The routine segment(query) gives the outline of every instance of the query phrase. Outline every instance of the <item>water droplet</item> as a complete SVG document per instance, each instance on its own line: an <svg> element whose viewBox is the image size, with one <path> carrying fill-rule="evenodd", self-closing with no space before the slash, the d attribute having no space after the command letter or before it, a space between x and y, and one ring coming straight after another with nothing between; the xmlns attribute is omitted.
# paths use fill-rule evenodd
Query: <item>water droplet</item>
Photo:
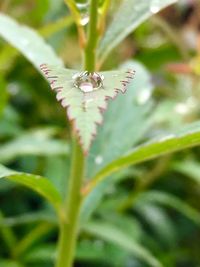
<svg viewBox="0 0 200 267"><path fill-rule="evenodd" d="M95 159L95 163L98 165L102 164L103 160L103 157L100 155L98 155Z"/></svg>
<svg viewBox="0 0 200 267"><path fill-rule="evenodd" d="M88 9L89 5L89 2L87 1L84 3L80 2L76 2L77 7L80 11L84 11Z"/></svg>
<svg viewBox="0 0 200 267"><path fill-rule="evenodd" d="M75 87L80 89L81 91L85 92L85 93L94 91L103 87L103 81L104 77L101 75L95 72L91 72L86 71L79 73L76 74L72 77L74 81L74 85Z"/></svg>
<svg viewBox="0 0 200 267"><path fill-rule="evenodd" d="M153 14L158 13L160 9L159 5L158 0L152 0L152 2L150 6L150 10Z"/></svg>
<svg viewBox="0 0 200 267"><path fill-rule="evenodd" d="M188 113L188 106L184 103L178 103L175 107L175 111L180 114L184 115Z"/></svg>
<svg viewBox="0 0 200 267"><path fill-rule="evenodd" d="M89 22L89 18L90 19L88 14L86 14L82 16L81 21L82 22L80 22L82 26L86 26Z"/></svg>
<svg viewBox="0 0 200 267"><path fill-rule="evenodd" d="M11 95L16 95L20 92L20 88L18 84L14 83L10 83L8 86L8 90Z"/></svg>
<svg viewBox="0 0 200 267"><path fill-rule="evenodd" d="M150 9L153 14L157 13L158 11L159 13L159 7L157 6L151 6Z"/></svg>
<svg viewBox="0 0 200 267"><path fill-rule="evenodd" d="M159 139L159 142L161 142L169 140L176 137L174 134L171 134L164 136Z"/></svg>
<svg viewBox="0 0 200 267"><path fill-rule="evenodd" d="M144 104L151 98L152 92L152 91L148 89L144 89L138 94L137 98L137 102L139 105L143 105Z"/></svg>

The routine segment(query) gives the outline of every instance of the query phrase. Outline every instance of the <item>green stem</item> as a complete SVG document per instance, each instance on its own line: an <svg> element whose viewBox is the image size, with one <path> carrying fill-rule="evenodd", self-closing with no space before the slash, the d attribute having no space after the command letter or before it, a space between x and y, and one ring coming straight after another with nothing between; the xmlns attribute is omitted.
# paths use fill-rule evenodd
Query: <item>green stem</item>
<svg viewBox="0 0 200 267"><path fill-rule="evenodd" d="M73 138L73 152L72 159L71 174L69 180L68 188L67 192L66 201L64 204L64 208L66 216L60 219L60 234L58 255L58 259L56 267L72 267L74 258L77 236L78 230L78 226L79 214L81 202L81 188L83 180L84 175L85 161L85 157L81 148L76 138Z"/></svg>
<svg viewBox="0 0 200 267"><path fill-rule="evenodd" d="M97 24L98 22L98 0L91 0L90 7L90 21L88 33L88 41L86 45L85 52L85 59L84 66L86 70L90 71L94 71L96 68L96 48L98 40Z"/></svg>
<svg viewBox="0 0 200 267"><path fill-rule="evenodd" d="M82 197L81 194L81 190L83 182L85 166L85 157L82 149L76 137L73 140L73 150L71 171L71 175L70 175L67 193L66 200L64 204L64 216L61 216L60 221L60 235L59 240L58 259L56 267L72 267L74 259L76 245L78 233L78 227L80 210ZM97 29L98 13L98 0L91 0L90 9L90 20L87 44L85 50L85 62L84 69L90 71L95 71L95 60L96 48L98 37Z"/></svg>
<svg viewBox="0 0 200 267"><path fill-rule="evenodd" d="M81 15L78 9L75 1L73 0L64 0L64 1L68 7L71 12L72 15L74 19L77 26L78 33L79 37L79 43L81 48L83 48L85 45L85 33L84 28L81 22L82 18L81 20Z"/></svg>

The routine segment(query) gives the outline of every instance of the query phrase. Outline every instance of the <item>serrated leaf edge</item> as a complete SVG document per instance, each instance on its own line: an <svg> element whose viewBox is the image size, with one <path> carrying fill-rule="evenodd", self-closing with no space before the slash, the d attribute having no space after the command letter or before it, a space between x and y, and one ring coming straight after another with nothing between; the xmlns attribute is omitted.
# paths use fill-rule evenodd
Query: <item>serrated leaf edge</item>
<svg viewBox="0 0 200 267"><path fill-rule="evenodd" d="M44 63L40 65L41 72L42 71L49 82L51 89L57 93L56 99L60 102L62 106L66 109L68 118L72 123L73 128L76 133L78 137L79 143L83 149L85 155L87 155L92 142L96 136L97 134L97 127L95 127L95 131L91 135L91 139L87 149L85 149L85 148L82 137L80 133L80 131L76 126L76 119L71 117L70 112L70 105L67 105L63 103L64 98L62 98L58 97L58 93L64 89L65 88L61 86L57 87L52 86L57 82L58 76L48 76L51 71L51 70L47 64ZM127 71L125 71L125 75L124 79L120 81L122 87L120 88L114 88L115 95L114 93L113 97L109 96L105 96L105 106L103 107L99 107L98 105L98 108L101 114L107 109L108 105L108 100L110 99L114 100L120 92L124 94L126 93L128 86L135 75L135 70L131 69L127 69ZM94 122L97 126L101 125L103 122L103 116L101 116L101 122ZM88 94L83 92L83 96L84 95Z"/></svg>

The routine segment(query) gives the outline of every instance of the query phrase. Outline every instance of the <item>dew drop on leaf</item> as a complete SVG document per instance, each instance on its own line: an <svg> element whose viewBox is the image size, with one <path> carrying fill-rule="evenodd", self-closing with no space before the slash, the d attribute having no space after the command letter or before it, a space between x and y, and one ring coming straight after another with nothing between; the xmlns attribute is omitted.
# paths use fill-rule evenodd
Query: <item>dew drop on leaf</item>
<svg viewBox="0 0 200 267"><path fill-rule="evenodd" d="M95 163L98 165L102 164L103 160L103 157L100 155L98 155L95 159Z"/></svg>
<svg viewBox="0 0 200 267"><path fill-rule="evenodd" d="M91 72L85 71L84 72L78 73L76 74L72 77L74 81L74 85L75 87L80 89L81 91L85 93L94 91L99 89L103 87L103 79L104 79L103 75L101 75L95 72Z"/></svg>
<svg viewBox="0 0 200 267"><path fill-rule="evenodd" d="M160 9L159 4L157 0L152 0L152 2L150 6L150 9L151 13L156 14L158 12L159 12Z"/></svg>

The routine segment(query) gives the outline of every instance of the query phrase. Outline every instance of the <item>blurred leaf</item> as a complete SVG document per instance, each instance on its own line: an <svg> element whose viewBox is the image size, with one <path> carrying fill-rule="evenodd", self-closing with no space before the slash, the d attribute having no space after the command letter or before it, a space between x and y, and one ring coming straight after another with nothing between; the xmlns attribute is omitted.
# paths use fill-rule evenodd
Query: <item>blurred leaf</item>
<svg viewBox="0 0 200 267"><path fill-rule="evenodd" d="M171 194L159 191L147 191L149 192L142 193L139 197L136 204L135 205L136 209L140 210L141 205L146 205L147 203L150 204L150 203L162 205L173 208L194 222L195 224L200 225L200 215L199 211L194 208L185 202Z"/></svg>
<svg viewBox="0 0 200 267"><path fill-rule="evenodd" d="M12 107L7 105L5 109L4 110L2 117L0 120L0 136L3 137L13 137L17 136L22 133L22 128L20 124L20 119L19 115Z"/></svg>
<svg viewBox="0 0 200 267"><path fill-rule="evenodd" d="M4 77L0 76L0 119L1 117L1 116L7 103L8 98L8 94L6 88L6 83L3 78Z"/></svg>
<svg viewBox="0 0 200 267"><path fill-rule="evenodd" d="M73 22L73 18L69 16L65 17L64 17L56 21L43 26L43 27L38 30L38 31L44 38L49 37L58 32L64 29L65 28L70 26Z"/></svg>
<svg viewBox="0 0 200 267"><path fill-rule="evenodd" d="M192 179L197 183L200 184L200 166L199 162L198 162L194 159L186 159L179 162L174 163L172 167L174 170L179 172L187 176Z"/></svg>
<svg viewBox="0 0 200 267"><path fill-rule="evenodd" d="M45 262L52 262L55 260L56 256L56 246L52 244L48 244L44 245L39 245L36 247L35 247L28 252L24 255L23 260L28 263Z"/></svg>
<svg viewBox="0 0 200 267"><path fill-rule="evenodd" d="M174 248L177 244L176 243L176 231L175 226L173 222L168 215L164 209L155 205L151 203L145 203L145 205L139 205L139 208L136 207L138 212L144 218L146 222L152 229L157 235L162 243L169 245Z"/></svg>
<svg viewBox="0 0 200 267"><path fill-rule="evenodd" d="M31 155L41 156L62 155L67 155L69 151L69 148L66 142L60 140L52 139L51 137L53 133L51 129L42 129L40 130L35 130L20 136L13 140L5 144L0 146L0 162L2 163L6 163L11 161L20 156Z"/></svg>
<svg viewBox="0 0 200 267"><path fill-rule="evenodd" d="M120 247L126 251L134 255L134 256L148 264L150 266L157 267L161 267L162 265L149 251L132 238L126 233L115 227L114 225L100 222L98 221L92 221L87 223L84 227L84 229L86 232L99 237L100 238L110 243L112 243Z"/></svg>
<svg viewBox="0 0 200 267"><path fill-rule="evenodd" d="M17 262L10 260L8 260L0 259L0 263L1 267L24 267L24 266Z"/></svg>
<svg viewBox="0 0 200 267"><path fill-rule="evenodd" d="M46 63L53 64L61 66L63 65L61 59L59 59L51 47L40 37L36 31L26 26L22 26L16 22L11 18L0 12L0 36L17 49L38 69L42 63Z"/></svg>
<svg viewBox="0 0 200 267"><path fill-rule="evenodd" d="M122 157L114 161L109 164L98 173L88 185L85 189L85 192L89 191L105 178L107 176L131 165L140 163L157 157L163 155L168 154L174 152L180 151L187 148L196 146L200 144L200 122L196 122L187 125L180 130L167 135L162 137L158 137L147 143L134 148L133 150Z"/></svg>
<svg viewBox="0 0 200 267"><path fill-rule="evenodd" d="M143 139L145 134L151 125L150 118L151 117L152 103L151 94L153 89L153 85L150 81L151 78L149 73L144 66L137 62L133 61L128 61L121 67L134 69L136 73L135 77L131 83L125 95L119 95L114 101L110 102L107 110L104 115L104 122L91 148L88 158L87 177L91 177L97 173L100 169L130 150L131 147L138 142ZM107 179L91 192L84 201L81 213L82 220L87 220L92 213L96 208L106 191L111 186L112 182L111 179Z"/></svg>
<svg viewBox="0 0 200 267"><path fill-rule="evenodd" d="M1 165L0 166L0 178L5 178L24 186L28 187L42 196L46 199L53 205L57 212L59 212L60 207L61 203L61 198L58 192L50 182L46 178L39 176L31 174L17 172L9 169Z"/></svg>
<svg viewBox="0 0 200 267"><path fill-rule="evenodd" d="M73 121L73 125L85 153L87 154L89 150L92 141L97 132L97 125L102 123L103 120L102 111L106 109L108 104L108 99L113 99L120 93L125 93L128 85L134 76L134 71L128 70L102 72L99 74L104 76L103 85L98 90L94 90L87 92L75 87L73 83L73 79L74 75L79 75L78 71L63 68L46 64L42 64L41 69L48 80L52 88L56 93L57 100L61 101L62 106L67 109L67 113L69 120ZM93 79L95 82L96 77L91 78L91 73L87 72L82 74L84 79ZM98 79L101 79L100 75Z"/></svg>
<svg viewBox="0 0 200 267"><path fill-rule="evenodd" d="M126 152L129 151L132 146L142 139L145 134L150 127L150 120L149 118L151 114L152 106L151 96L153 88L153 84L151 82L151 76L145 67L136 61L129 61L122 65L122 68L127 69L133 69L136 71L136 75L130 84L125 95L119 95L114 101L110 102L107 110L104 116L104 122L102 126L99 130L99 132L91 148L88 160L88 176L92 177L95 174L103 167ZM134 128L129 126L134 125ZM129 129L126 131L123 129Z"/></svg>
<svg viewBox="0 0 200 267"><path fill-rule="evenodd" d="M14 255L17 259L18 258L26 253L26 251L28 251L32 245L36 243L50 232L53 230L55 225L50 224L46 222L42 222L44 223L41 223L31 230L18 242L17 246L14 251Z"/></svg>
<svg viewBox="0 0 200 267"><path fill-rule="evenodd" d="M66 192L67 184L66 177L69 177L70 173L70 159L62 156L54 155L56 156L49 156L45 159L45 163L44 176L50 179L62 196L64 196Z"/></svg>
<svg viewBox="0 0 200 267"><path fill-rule="evenodd" d="M103 219L103 220L116 227L128 235L129 235L129 237L135 240L139 240L141 236L142 232L142 229L140 223L133 217L129 215L116 213L110 211L109 213L105 212L102 211L101 216Z"/></svg>
<svg viewBox="0 0 200 267"><path fill-rule="evenodd" d="M98 51L98 55L101 61L104 61L107 56L113 48L114 48L126 37L135 29L142 23L151 16L167 6L176 2L178 0L148 0L150 1L142 0L124 0L120 6L119 5L118 11L114 14L114 18L108 27L106 32L100 43L99 49Z"/></svg>
<svg viewBox="0 0 200 267"><path fill-rule="evenodd" d="M4 241L4 242L11 253L13 249L16 244L16 238L11 228L9 227L11 226L6 225L2 225L2 220L4 220L4 217L1 211L0 214L0 226L1 224L0 231L1 235Z"/></svg>
<svg viewBox="0 0 200 267"><path fill-rule="evenodd" d="M57 219L55 216L55 214L51 214L43 211L38 212L28 213L12 217L7 217L0 220L0 227L5 226L13 227L14 226L29 224L33 224L37 223L46 222L50 224L57 224Z"/></svg>
<svg viewBox="0 0 200 267"><path fill-rule="evenodd" d="M88 240L84 240L80 242L79 243L77 249L76 255L76 259L79 261L84 261L88 262L101 263L101 264L106 263L115 267L119 267L123 266L127 257L127 253L125 252L115 245L111 244L108 244L102 241L98 240L91 240L93 241Z"/></svg>

